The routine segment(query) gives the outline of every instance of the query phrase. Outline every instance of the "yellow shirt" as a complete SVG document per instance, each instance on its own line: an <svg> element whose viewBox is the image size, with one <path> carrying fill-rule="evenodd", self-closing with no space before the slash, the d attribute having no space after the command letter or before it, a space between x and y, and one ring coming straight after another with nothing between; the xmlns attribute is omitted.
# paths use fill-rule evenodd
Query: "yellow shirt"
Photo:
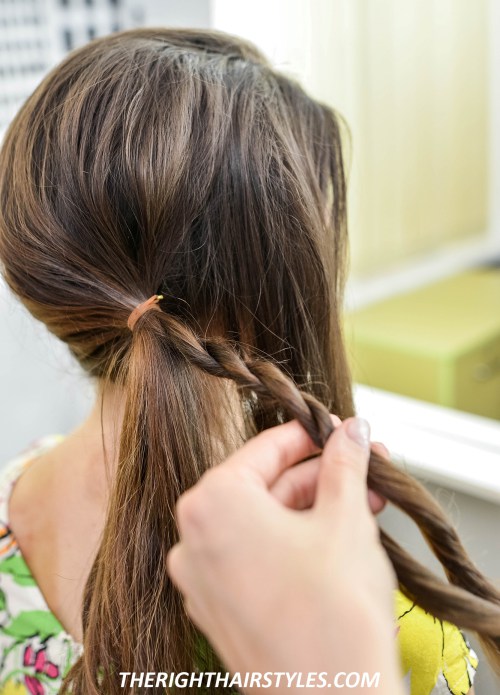
<svg viewBox="0 0 500 695"><path fill-rule="evenodd" d="M447 622L435 618L398 591L396 595L396 610L398 630L397 634L400 650L403 672L410 695L463 695L468 693L473 684L474 677L478 664L478 659L465 637L457 627Z"/></svg>

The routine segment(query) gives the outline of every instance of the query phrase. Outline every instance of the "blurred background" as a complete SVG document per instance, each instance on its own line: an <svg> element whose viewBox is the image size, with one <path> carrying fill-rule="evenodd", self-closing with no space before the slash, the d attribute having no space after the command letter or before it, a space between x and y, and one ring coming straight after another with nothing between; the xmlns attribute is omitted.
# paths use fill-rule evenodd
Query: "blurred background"
<svg viewBox="0 0 500 695"><path fill-rule="evenodd" d="M473 558L496 582L500 579L500 253L500 3L496 0L254 0L250 3L221 0L0 0L0 136L22 102L42 78L68 51L100 35L142 25L212 27L249 38L257 44L280 69L301 81L310 93L341 111L348 124L349 207L351 247L345 331L356 387L358 412L371 420L374 438L384 441L401 463L419 477L449 509ZM0 466L40 435L69 432L85 415L93 399L93 391L65 350L0 287ZM412 526L391 509L383 513L383 523L429 564L434 563ZM490 671L482 667L476 695L499 692Z"/></svg>

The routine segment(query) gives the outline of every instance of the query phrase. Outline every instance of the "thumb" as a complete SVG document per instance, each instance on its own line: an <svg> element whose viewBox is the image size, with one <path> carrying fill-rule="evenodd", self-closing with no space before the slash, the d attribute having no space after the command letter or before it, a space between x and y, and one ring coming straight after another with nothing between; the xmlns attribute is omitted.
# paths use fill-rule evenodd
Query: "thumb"
<svg viewBox="0 0 500 695"><path fill-rule="evenodd" d="M366 482L370 452L370 428L368 422L360 418L350 418L337 427L329 438L323 451L320 460L315 507L328 510L342 502L357 510L368 509Z"/></svg>

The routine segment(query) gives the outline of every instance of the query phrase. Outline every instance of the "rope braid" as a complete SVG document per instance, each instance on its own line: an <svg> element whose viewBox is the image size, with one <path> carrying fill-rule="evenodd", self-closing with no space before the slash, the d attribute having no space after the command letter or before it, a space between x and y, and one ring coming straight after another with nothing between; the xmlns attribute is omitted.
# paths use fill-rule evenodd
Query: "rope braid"
<svg viewBox="0 0 500 695"><path fill-rule="evenodd" d="M402 590L420 606L440 619L447 620L477 633L495 669L500 673L500 592L485 579L470 559L455 530L434 497L416 480L379 454L371 452L367 485L409 516L418 526L424 538L443 567L450 584L439 578L404 550L384 531L380 532L381 541L393 565ZM313 396L300 390L286 374L272 362L242 354L242 348L221 339L200 339L190 329L168 314L156 312L166 324L166 334L171 347L197 367L212 375L233 380L242 391L253 392L258 397L283 409L288 417L298 419L317 446L323 448L333 429L327 408Z"/></svg>

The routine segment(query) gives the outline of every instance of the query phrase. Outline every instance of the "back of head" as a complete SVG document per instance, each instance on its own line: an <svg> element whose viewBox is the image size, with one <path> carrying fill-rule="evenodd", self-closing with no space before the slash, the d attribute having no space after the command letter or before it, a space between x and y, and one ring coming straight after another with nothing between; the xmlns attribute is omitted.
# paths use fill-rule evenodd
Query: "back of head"
<svg viewBox="0 0 500 695"><path fill-rule="evenodd" d="M67 344L86 371L103 385L113 383L124 389L125 409L117 464L102 541L86 586L83 610L84 652L65 680L74 695L119 694L119 672L214 670L214 658L186 617L180 597L166 576L166 553L177 537L173 512L178 496L245 437L287 418L297 417L320 448L331 432L330 410L345 418L354 411L339 322L346 234L344 177L338 116L308 97L297 84L275 72L253 46L224 34L186 30L143 29L105 37L74 52L44 80L13 120L0 153L0 256L6 281L32 314ZM442 564L450 583L444 583L382 532L381 538L406 594L434 615L477 631L494 665L500 672L500 594L471 563L455 531L432 496L414 479L372 451L367 484L412 517ZM146 311L130 331L126 322L135 306L157 292L164 295L159 311Z"/></svg>
<svg viewBox="0 0 500 695"><path fill-rule="evenodd" d="M103 377L118 353L125 354L131 339L126 329L126 316L136 304L159 290L167 297L161 308L198 329L243 342L277 358L303 380L325 380L321 353L331 337L330 303L335 310L339 300L345 239L345 196L338 124L334 113L307 97L300 87L274 72L256 50L233 38L206 32L140 29L100 39L71 54L28 99L8 131L1 155L0 251L7 282L35 316L67 344L91 375ZM342 406L345 393L334 405Z"/></svg>
<svg viewBox="0 0 500 695"><path fill-rule="evenodd" d="M0 155L0 256L7 283L35 317L63 340L90 376L123 386L126 400L118 464L103 540L87 586L84 613L84 656L70 674L74 693L119 692L117 671L192 671L196 660L196 635L165 572L165 555L177 536L172 512L177 496L239 441L255 432L301 412L305 405L296 388L344 418L352 413L351 391L339 324L346 236L345 188L338 116L309 97L297 84L274 71L255 48L238 39L218 33L189 30L140 29L99 39L74 52L42 82L10 125ZM160 310L143 313L132 333L126 323L133 307L157 292L164 295Z"/></svg>

